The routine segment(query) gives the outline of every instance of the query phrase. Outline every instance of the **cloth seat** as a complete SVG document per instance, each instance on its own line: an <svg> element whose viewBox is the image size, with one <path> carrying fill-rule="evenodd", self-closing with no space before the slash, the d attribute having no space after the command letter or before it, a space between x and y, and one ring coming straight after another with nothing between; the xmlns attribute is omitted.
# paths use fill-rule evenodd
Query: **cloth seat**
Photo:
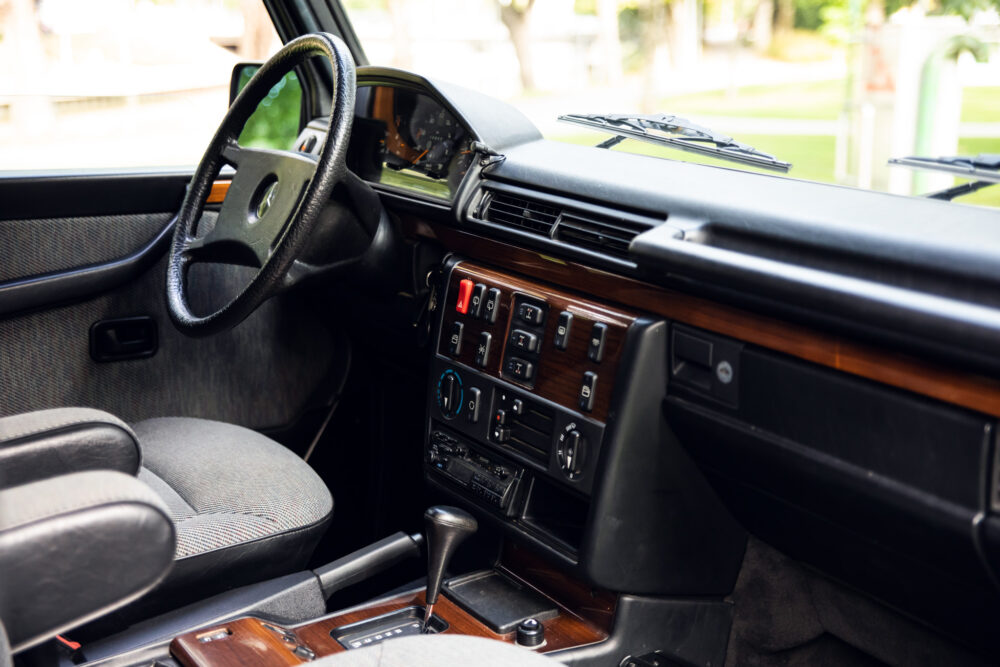
<svg viewBox="0 0 1000 667"><path fill-rule="evenodd" d="M177 538L174 563L166 579L140 600L118 611L107 622L129 621L232 588L303 569L332 517L333 500L324 482L305 461L278 443L254 431L234 425L194 418L156 418L130 426L107 412L86 408L58 408L0 418L0 489L85 471L115 471L136 477L162 499L174 525Z"/></svg>
<svg viewBox="0 0 1000 667"><path fill-rule="evenodd" d="M176 604L304 568L332 516L333 499L324 482L308 464L286 447L252 430L229 424L196 418L154 418L132 426L143 458L137 476L160 496L169 509L178 535L174 568L153 595L159 603Z"/></svg>

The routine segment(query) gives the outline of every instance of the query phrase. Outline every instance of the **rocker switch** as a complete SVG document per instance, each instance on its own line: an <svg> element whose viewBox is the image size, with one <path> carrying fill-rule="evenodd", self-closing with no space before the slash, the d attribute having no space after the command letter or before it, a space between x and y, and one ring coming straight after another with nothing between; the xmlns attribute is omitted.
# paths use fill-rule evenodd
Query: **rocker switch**
<svg viewBox="0 0 1000 667"><path fill-rule="evenodd" d="M463 323L457 321L453 323L451 333L449 337L448 347L450 354L458 356L461 351L464 328Z"/></svg>
<svg viewBox="0 0 1000 667"><path fill-rule="evenodd" d="M557 349L563 350L567 349L573 320L573 314L567 311L562 311L559 315L554 340L554 344Z"/></svg>
<svg viewBox="0 0 1000 667"><path fill-rule="evenodd" d="M490 350L492 337L489 332L481 332L476 352L475 361L476 365L482 368L486 366L489 360Z"/></svg>
<svg viewBox="0 0 1000 667"><path fill-rule="evenodd" d="M588 346L588 356L590 360L598 363L602 361L604 354L607 330L607 325L603 323L595 323L593 326Z"/></svg>
<svg viewBox="0 0 1000 667"><path fill-rule="evenodd" d="M587 412L592 411L594 404L594 397L596 390L596 384L599 376L595 373L589 371L584 373L584 376L579 395L579 405L581 409Z"/></svg>

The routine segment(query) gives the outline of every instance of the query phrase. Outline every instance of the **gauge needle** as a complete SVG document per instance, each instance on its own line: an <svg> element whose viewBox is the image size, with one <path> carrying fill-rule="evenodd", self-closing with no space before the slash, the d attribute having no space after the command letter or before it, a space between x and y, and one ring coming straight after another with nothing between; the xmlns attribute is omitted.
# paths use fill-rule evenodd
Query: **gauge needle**
<svg viewBox="0 0 1000 667"><path fill-rule="evenodd" d="M413 162L413 165L417 163L428 153L430 149L427 149L421 153Z"/></svg>

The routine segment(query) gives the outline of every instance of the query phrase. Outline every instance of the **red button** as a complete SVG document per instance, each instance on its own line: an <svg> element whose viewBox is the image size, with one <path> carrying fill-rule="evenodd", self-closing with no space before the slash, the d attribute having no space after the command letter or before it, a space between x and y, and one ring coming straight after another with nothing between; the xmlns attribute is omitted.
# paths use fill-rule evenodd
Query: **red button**
<svg viewBox="0 0 1000 667"><path fill-rule="evenodd" d="M462 279L459 284L458 298L456 306L456 311L463 314L467 313L469 308L470 300L474 285L473 281L468 279Z"/></svg>

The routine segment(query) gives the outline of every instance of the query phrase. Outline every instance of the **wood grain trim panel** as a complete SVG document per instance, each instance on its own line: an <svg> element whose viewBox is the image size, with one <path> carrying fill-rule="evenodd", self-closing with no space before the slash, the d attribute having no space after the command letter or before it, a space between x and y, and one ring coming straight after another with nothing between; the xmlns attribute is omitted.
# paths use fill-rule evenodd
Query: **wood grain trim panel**
<svg viewBox="0 0 1000 667"><path fill-rule="evenodd" d="M534 589L588 621L606 633L611 632L618 599L617 594L611 592L593 588L583 581L572 577L563 570L550 563L533 551L515 542L507 540L504 544L498 569L520 582Z"/></svg>
<svg viewBox="0 0 1000 667"><path fill-rule="evenodd" d="M206 201L207 204L215 204L223 202L231 184L231 180L217 180L212 184L209 195Z"/></svg>
<svg viewBox="0 0 1000 667"><path fill-rule="evenodd" d="M170 643L171 654L180 662L188 667L208 666L217 667L241 666L251 664L264 664L276 667L301 664L307 661L293 654L294 643L284 641L277 633L268 629L260 619L247 617L209 627L179 636ZM223 630L230 632L226 638L202 643L198 638Z"/></svg>
<svg viewBox="0 0 1000 667"><path fill-rule="evenodd" d="M745 341L766 348L854 375L994 416L1000 416L1000 380L957 370L909 355L717 303L709 300L542 254L409 216L402 216L403 230L407 236L436 240L449 249L471 258L610 301Z"/></svg>
<svg viewBox="0 0 1000 667"><path fill-rule="evenodd" d="M424 592L420 591L347 613L295 628L297 635L319 655L326 655L346 650L330 636L330 631L339 627L413 605L424 606ZM541 622L545 629L546 644L539 651L544 652L582 646L602 641L608 637L607 633L565 610L561 610L560 616ZM495 633L442 594L435 606L434 613L449 622L449 629L443 634L456 634L488 638L510 643L514 642L514 632L501 635Z"/></svg>
<svg viewBox="0 0 1000 667"><path fill-rule="evenodd" d="M610 409L613 383L629 326L635 319L634 315L587 300L533 281L463 261L454 270L450 278L447 296L443 303L443 328L438 353L477 369L475 359L481 333L488 332L492 337L488 364L479 370L487 374L517 384L522 384L501 374L505 347L512 328L517 326L512 312L514 293L526 295L549 304L540 345L533 393L575 411L580 411L578 399L585 372L593 372L598 375L592 411L584 414L605 422ZM455 303L459 282L462 278L501 289L503 294L494 324L456 312ZM588 343L593 325L598 322L607 324L607 330L604 355L600 363L593 362L587 357ZM557 349L553 344L560 311L569 311L574 315L567 350ZM449 353L449 335L456 320L463 323L463 341L457 358Z"/></svg>
<svg viewBox="0 0 1000 667"><path fill-rule="evenodd" d="M337 614L315 621L285 628L267 624L294 637L291 641L283 640L278 633L268 629L263 620L249 617L179 636L171 644L171 654L187 667L225 667L229 665L259 664L278 667L306 662L291 652L297 644L313 650L318 658L346 651L331 635L331 630L412 606L424 606L424 592L420 591L364 606L348 612ZM546 643L539 649L540 653L589 645L607 639L609 632L561 607L559 616L543 621ZM514 642L515 633L496 634L442 594L433 612L448 622L449 628L443 633L482 637L510 643ZM198 637L225 627L233 634L227 638L206 643L199 642Z"/></svg>

